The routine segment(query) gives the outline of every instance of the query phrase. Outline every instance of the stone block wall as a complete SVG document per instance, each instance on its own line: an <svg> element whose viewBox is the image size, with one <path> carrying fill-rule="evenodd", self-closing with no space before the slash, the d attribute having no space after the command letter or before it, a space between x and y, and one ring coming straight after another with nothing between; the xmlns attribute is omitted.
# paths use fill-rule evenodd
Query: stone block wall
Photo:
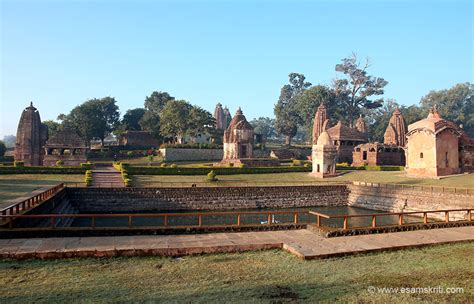
<svg viewBox="0 0 474 304"><path fill-rule="evenodd" d="M343 206L347 205L348 191L345 185L335 186L303 186L281 187L233 187L227 188L214 187L206 188L202 187L192 188L67 188L69 199L72 205L82 213L117 212L138 212L202 210L226 210L270 208L274 209L322 206Z"/></svg>
<svg viewBox="0 0 474 304"><path fill-rule="evenodd" d="M423 211L453 209L474 208L474 195L434 192L404 188L392 189L394 188L374 187L359 185L348 185L350 192L348 199L348 205L350 206L370 209L391 212L400 212ZM461 219L465 218L466 212L460 213L450 213L450 219ZM436 213L436 214L427 215L435 218L444 219L444 213Z"/></svg>

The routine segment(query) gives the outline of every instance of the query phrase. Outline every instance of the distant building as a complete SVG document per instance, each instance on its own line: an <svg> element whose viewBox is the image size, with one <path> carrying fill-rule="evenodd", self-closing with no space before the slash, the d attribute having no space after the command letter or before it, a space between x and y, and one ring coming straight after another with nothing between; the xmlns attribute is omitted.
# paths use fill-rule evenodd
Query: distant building
<svg viewBox="0 0 474 304"><path fill-rule="evenodd" d="M86 161L86 153L88 150L84 140L74 131L68 128L61 130L54 136L47 141L44 147L45 153L43 164L46 166L55 166L57 161L62 161L64 166L77 166Z"/></svg>
<svg viewBox="0 0 474 304"><path fill-rule="evenodd" d="M360 115L356 122L356 130L363 134L367 134L368 133L368 129L365 121L362 116L363 115Z"/></svg>
<svg viewBox="0 0 474 304"><path fill-rule="evenodd" d="M43 147L48 137L48 130L47 126L41 123L41 119L38 110L34 107L32 101L29 106L23 111L18 125L15 148L14 155L14 161L23 161L25 166L43 166L43 158L44 154Z"/></svg>
<svg viewBox="0 0 474 304"><path fill-rule="evenodd" d="M472 157L474 150L474 143L461 128L452 122L442 118L435 106L430 112L427 118L418 121L408 126L406 156L407 161L406 170L409 175L419 177L435 177L474 171L472 164Z"/></svg>
<svg viewBox="0 0 474 304"><path fill-rule="evenodd" d="M367 142L367 135L360 132L356 129L344 126L340 120L336 125L326 130L337 149L338 158L338 162L346 162L351 165L353 154L354 147Z"/></svg>

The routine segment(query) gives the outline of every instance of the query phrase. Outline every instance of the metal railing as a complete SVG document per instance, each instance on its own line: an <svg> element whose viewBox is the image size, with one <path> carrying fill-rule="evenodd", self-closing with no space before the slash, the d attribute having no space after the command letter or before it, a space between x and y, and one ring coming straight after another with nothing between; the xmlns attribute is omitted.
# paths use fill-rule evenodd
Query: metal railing
<svg viewBox="0 0 474 304"><path fill-rule="evenodd" d="M0 213L2 216L19 214L43 202L52 197L61 190L65 187L65 183L61 183L37 194L22 200L16 202L11 205L0 210Z"/></svg>
<svg viewBox="0 0 474 304"><path fill-rule="evenodd" d="M367 182L353 181L352 184L354 185L370 187L382 188L393 189L402 189L415 190L434 193L449 193L470 195L474 195L474 188L456 187L437 186L429 185L416 185L408 184L386 183L373 183Z"/></svg>
<svg viewBox="0 0 474 304"><path fill-rule="evenodd" d="M343 219L343 225L342 229L345 230L349 229L349 219L353 218L357 218L370 217L372 220L370 226L363 226L357 228L368 228L385 227L383 226L377 226L377 217L398 216L398 226L402 226L406 224L403 217L407 216L422 215L423 220L423 224L429 224L428 214L439 213L444 213L444 222L449 223L450 221L449 214L455 212L466 212L466 221L472 221L472 209L449 209L447 210L416 211L410 212L380 213L367 214L349 215L330 215L312 211L308 213L316 216L316 227L323 227L321 220L322 218L327 219ZM409 223L412 224L422 224L421 223ZM333 228L328 226L324 226L328 228ZM440 222L438 221L432 221L435 222Z"/></svg>
<svg viewBox="0 0 474 304"><path fill-rule="evenodd" d="M129 228L187 228L226 227L261 226L303 224L308 224L310 221L301 220L301 214L308 215L308 211L242 211L240 212L216 212L194 213L179 213L123 214L47 214L25 215L1 215L0 219L8 221L4 226L9 229L20 228L15 226L15 220L30 219L48 220L49 224L48 223L43 227L56 228L57 223L64 219L90 219L90 225L85 228L97 229L98 220L110 218L122 218L127 219L127 225L118 225L108 226L100 225L100 228L120 228L124 227ZM162 218L162 224L150 226L136 225L136 220L140 218ZM170 222L170 218L182 217L197 220L197 224L183 225L174 225ZM242 223L250 216L260 216L264 214L264 220L256 223ZM215 225L204 224L205 217L220 217L221 220L219 224ZM231 223L222 223L222 219L228 218L232 217ZM84 228L84 225L79 227L60 227L64 229L71 229ZM282 215L287 215L287 220L283 219Z"/></svg>

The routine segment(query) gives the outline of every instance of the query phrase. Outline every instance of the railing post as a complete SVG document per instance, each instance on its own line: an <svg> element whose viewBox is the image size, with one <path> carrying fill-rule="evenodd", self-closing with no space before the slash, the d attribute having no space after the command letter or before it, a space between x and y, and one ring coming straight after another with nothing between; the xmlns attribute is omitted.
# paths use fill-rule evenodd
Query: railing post
<svg viewBox="0 0 474 304"><path fill-rule="evenodd" d="M348 229L348 218L346 215L344 218L343 229L346 230Z"/></svg>
<svg viewBox="0 0 474 304"><path fill-rule="evenodd" d="M399 214L399 224L401 227L404 223L403 214Z"/></svg>
<svg viewBox="0 0 474 304"><path fill-rule="evenodd" d="M317 224L316 222L317 227L320 227L321 222L320 221L320 215L317 215Z"/></svg>
<svg viewBox="0 0 474 304"><path fill-rule="evenodd" d="M468 221L472 221L472 210L468 210L467 213L467 219Z"/></svg>
<svg viewBox="0 0 474 304"><path fill-rule="evenodd" d="M91 228L95 228L96 224L96 217L94 216L92 216L91 221Z"/></svg>
<svg viewBox="0 0 474 304"><path fill-rule="evenodd" d="M198 217L198 224L200 228L202 225L202 216L201 213Z"/></svg>
<svg viewBox="0 0 474 304"><path fill-rule="evenodd" d="M55 218L53 215L51 218L51 227L54 228L55 228L56 222Z"/></svg>
<svg viewBox="0 0 474 304"><path fill-rule="evenodd" d="M270 213L268 213L268 225L271 225L272 223L272 218Z"/></svg>
<svg viewBox="0 0 474 304"><path fill-rule="evenodd" d="M168 217L166 214L164 217L164 226L167 227L168 225Z"/></svg>
<svg viewBox="0 0 474 304"><path fill-rule="evenodd" d="M372 217L372 227L375 228L376 226L376 217L374 214Z"/></svg>
<svg viewBox="0 0 474 304"><path fill-rule="evenodd" d="M445 222L448 223L449 221L449 211L446 211L445 214Z"/></svg>
<svg viewBox="0 0 474 304"><path fill-rule="evenodd" d="M130 214L128 217L128 227L131 228L132 226L132 217Z"/></svg>
<svg viewBox="0 0 474 304"><path fill-rule="evenodd" d="M298 214L296 211L294 214L294 224L297 224L298 222Z"/></svg>
<svg viewBox="0 0 474 304"><path fill-rule="evenodd" d="M237 226L240 226L241 224L241 214L239 214L241 213L237 214Z"/></svg>
<svg viewBox="0 0 474 304"><path fill-rule="evenodd" d="M423 214L423 223L426 224L428 223L428 219L427 214L425 211Z"/></svg>

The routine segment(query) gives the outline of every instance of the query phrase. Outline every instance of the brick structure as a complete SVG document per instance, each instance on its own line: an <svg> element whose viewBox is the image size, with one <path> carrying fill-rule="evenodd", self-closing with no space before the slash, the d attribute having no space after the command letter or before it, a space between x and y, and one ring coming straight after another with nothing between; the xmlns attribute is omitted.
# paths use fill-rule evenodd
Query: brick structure
<svg viewBox="0 0 474 304"><path fill-rule="evenodd" d="M65 166L77 166L86 161L86 153L88 149L83 139L74 131L70 129L64 129L48 140L44 147L45 153L43 164L46 166L54 166L58 160L62 161Z"/></svg>
<svg viewBox="0 0 474 304"><path fill-rule="evenodd" d="M329 118L328 120L326 108L323 103L321 103L318 108L315 114L315 116L313 124L313 131L312 135L313 145L316 145L320 134L326 130L329 123Z"/></svg>
<svg viewBox="0 0 474 304"><path fill-rule="evenodd" d="M359 132L363 134L367 134L368 132L368 128L364 119L362 116L363 115L360 115L356 122L356 128Z"/></svg>
<svg viewBox="0 0 474 304"><path fill-rule="evenodd" d="M43 147L48 137L48 130L47 126L41 123L41 119L38 110L34 107L32 101L29 106L23 111L18 125L15 148L14 157L15 161L23 161L25 166L43 166Z"/></svg>
<svg viewBox="0 0 474 304"><path fill-rule="evenodd" d="M321 178L336 176L337 150L336 146L333 143L330 137L326 131L323 131L318 137L316 145L313 144L312 151L312 172L310 175Z"/></svg>
<svg viewBox="0 0 474 304"><path fill-rule="evenodd" d="M221 103L218 103L216 106L214 113L214 118L216 121L216 129L221 130L226 130L227 126L228 126L227 119L225 116L223 108Z"/></svg>
<svg viewBox="0 0 474 304"><path fill-rule="evenodd" d="M386 130L384 134L384 144L405 147L406 143L406 132L404 119L402 114L399 109L396 109L394 113L393 113Z"/></svg>
<svg viewBox="0 0 474 304"><path fill-rule="evenodd" d="M338 158L338 162L346 162L350 164L352 163L352 154L354 149L357 145L362 144L367 142L367 135L360 132L356 129L344 126L340 120L336 125L326 130L332 140L337 149Z"/></svg>
<svg viewBox="0 0 474 304"><path fill-rule="evenodd" d="M382 166L386 165L399 166L405 166L405 153L403 148L396 145L387 145L376 142L374 143L368 143L359 145L354 148L352 166Z"/></svg>
<svg viewBox="0 0 474 304"><path fill-rule="evenodd" d="M149 132L145 131L126 131L124 134L120 135L119 142L120 145L125 146L127 146L149 148L159 147L159 144L158 140L153 137Z"/></svg>
<svg viewBox="0 0 474 304"><path fill-rule="evenodd" d="M229 110L226 105L223 110L225 121L224 119L225 124L224 122L224 128L222 129L226 130L228 127L232 119L232 115L231 115Z"/></svg>
<svg viewBox="0 0 474 304"><path fill-rule="evenodd" d="M430 112L427 118L418 121L408 126L406 156L407 161L406 168L408 174L417 177L435 177L461 173L463 171L472 170L472 153L473 149L472 140L468 138L464 131L454 123L442 118L435 107Z"/></svg>
<svg viewBox="0 0 474 304"><path fill-rule="evenodd" d="M224 133L224 152L223 161L232 160L244 159L249 158L253 158L253 151L254 131L252 126L248 122L239 107L235 115L231 121L228 127Z"/></svg>

